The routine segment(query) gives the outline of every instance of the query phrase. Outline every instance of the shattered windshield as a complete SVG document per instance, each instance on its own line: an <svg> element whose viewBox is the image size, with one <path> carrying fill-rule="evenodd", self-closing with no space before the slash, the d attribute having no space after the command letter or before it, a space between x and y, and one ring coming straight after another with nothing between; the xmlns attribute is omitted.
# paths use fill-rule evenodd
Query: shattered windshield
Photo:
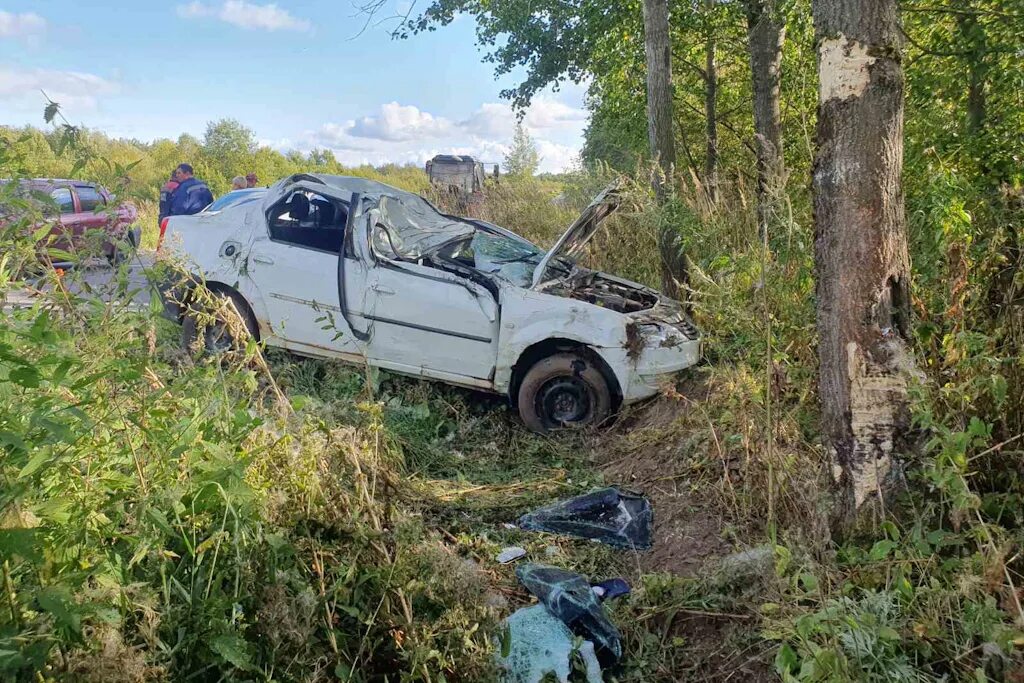
<svg viewBox="0 0 1024 683"><path fill-rule="evenodd" d="M474 232L474 227L465 221L443 215L425 199L409 193L393 196L387 195L381 196L378 206L381 216L381 221L387 230L387 238L392 251L400 258L417 259L451 240L467 237Z"/></svg>
<svg viewBox="0 0 1024 683"><path fill-rule="evenodd" d="M478 229L472 238L457 243L442 250L439 255L445 258L460 262L488 275L495 275L517 286L525 288L531 286L534 270L546 254L544 250L521 238L517 238ZM568 275L572 270L572 263L564 259L559 259L552 267Z"/></svg>
<svg viewBox="0 0 1024 683"><path fill-rule="evenodd" d="M476 268L484 273L497 275L520 287L528 287L532 281L533 273L545 252L530 243L483 231L477 231L469 244Z"/></svg>

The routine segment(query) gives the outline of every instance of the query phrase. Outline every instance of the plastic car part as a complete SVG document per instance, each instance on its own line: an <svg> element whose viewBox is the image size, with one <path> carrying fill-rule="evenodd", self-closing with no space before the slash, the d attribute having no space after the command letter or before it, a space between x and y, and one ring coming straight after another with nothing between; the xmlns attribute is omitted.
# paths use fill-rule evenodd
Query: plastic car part
<svg viewBox="0 0 1024 683"><path fill-rule="evenodd" d="M629 585L624 579L618 578L612 578L592 585L592 589L602 602L630 593L631 589Z"/></svg>
<svg viewBox="0 0 1024 683"><path fill-rule="evenodd" d="M575 634L594 643L599 659L611 662L617 661L622 655L621 634L608 618L600 601L587 580L581 575L555 567L532 563L523 563L516 568L516 575L530 593L537 597L548 611L559 619Z"/></svg>
<svg viewBox="0 0 1024 683"><path fill-rule="evenodd" d="M608 487L550 505L526 514L519 519L520 527L528 530L552 532L596 540L618 548L642 550L650 549L653 512L649 502L644 496L624 491L616 487Z"/></svg>
<svg viewBox="0 0 1024 683"><path fill-rule="evenodd" d="M370 338L370 333L359 330L352 325L347 305L347 298L344 290L345 254L346 249L344 241L338 255L337 284L340 311L345 322L354 337L361 342L367 342ZM351 235L358 227L358 220L361 216L361 195L355 191L350 198L350 206L345 229L345 235Z"/></svg>

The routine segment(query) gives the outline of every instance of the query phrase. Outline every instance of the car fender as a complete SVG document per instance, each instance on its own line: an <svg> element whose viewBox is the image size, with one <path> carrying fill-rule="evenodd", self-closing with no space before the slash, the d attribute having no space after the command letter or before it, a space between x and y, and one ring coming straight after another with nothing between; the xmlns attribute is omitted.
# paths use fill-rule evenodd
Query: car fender
<svg viewBox="0 0 1024 683"><path fill-rule="evenodd" d="M613 372L621 385L626 386L629 372L622 362L626 338L625 325L627 321L625 315L580 301L513 287L502 288L501 324L494 381L495 389L500 392L507 392L511 385L513 369L525 351L532 346L550 339L568 340L586 347L599 356Z"/></svg>

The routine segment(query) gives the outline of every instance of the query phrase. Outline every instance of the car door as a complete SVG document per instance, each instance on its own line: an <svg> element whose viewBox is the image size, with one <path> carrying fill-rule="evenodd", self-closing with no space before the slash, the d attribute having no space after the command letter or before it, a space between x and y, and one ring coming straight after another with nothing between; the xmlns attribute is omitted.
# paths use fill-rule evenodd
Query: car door
<svg viewBox="0 0 1024 683"><path fill-rule="evenodd" d="M75 218L76 230L76 236L81 236L89 230L105 230L106 224L106 202L93 185L75 185L75 194L78 199L78 213Z"/></svg>
<svg viewBox="0 0 1024 683"><path fill-rule="evenodd" d="M363 349L352 333L340 309L337 283L338 263L343 223L332 228L339 231L338 240L323 240L308 231L324 228L288 229L270 224L262 217L264 229L259 231L249 248L247 275L255 284L264 303L272 335L280 345L301 353L350 356L350 361L363 357ZM344 269L346 302L355 315L362 312L366 273L363 264L353 256L346 256ZM289 220L288 213L273 218ZM325 247L336 242L336 246Z"/></svg>
<svg viewBox="0 0 1024 683"><path fill-rule="evenodd" d="M369 358L372 364L406 373L434 377L477 386L487 386L493 377L497 346L499 309L493 295L484 287L454 274L414 263L393 261L378 256L367 277L368 311L364 314L372 323L372 333L368 344Z"/></svg>
<svg viewBox="0 0 1024 683"><path fill-rule="evenodd" d="M56 187L49 193L58 210L57 223L51 232L52 238L46 246L59 252L71 252L75 228L78 216L76 199L69 187ZM58 253L53 256L54 261L61 261L67 258Z"/></svg>

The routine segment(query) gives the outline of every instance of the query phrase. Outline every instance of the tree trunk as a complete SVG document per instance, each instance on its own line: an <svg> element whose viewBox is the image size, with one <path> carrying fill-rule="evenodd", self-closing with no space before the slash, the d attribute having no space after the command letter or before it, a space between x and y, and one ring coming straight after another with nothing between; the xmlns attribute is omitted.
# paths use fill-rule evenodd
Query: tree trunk
<svg viewBox="0 0 1024 683"><path fill-rule="evenodd" d="M709 33L706 40L705 91L706 139L705 180L706 188L709 201L713 204L718 203L719 193L718 171L719 157L717 115L717 80L716 41L713 33ZM707 8L709 13L713 10L714 0L707 0Z"/></svg>
<svg viewBox="0 0 1024 683"><path fill-rule="evenodd" d="M673 130L673 112L668 4L667 0L644 0L643 7L647 77L646 87L647 100L648 135L651 155L659 164L665 176L669 177L676 160ZM656 181L655 188L661 197L665 190L663 182Z"/></svg>
<svg viewBox="0 0 1024 683"><path fill-rule="evenodd" d="M901 41L896 0L812 0L818 50L820 91L815 167L813 172L817 311L820 368L819 383L823 436L836 484L832 526L840 534L851 527L867 508L881 505L900 474L894 460L909 425L907 379L915 371L909 349L909 259L901 182L903 147L903 77L900 60Z"/></svg>
<svg viewBox="0 0 1024 683"><path fill-rule="evenodd" d="M979 23L975 14L965 13L958 16L958 21L962 44L970 49L967 57L968 63L967 131L972 138L978 136L984 131L987 107L986 94L987 67L986 62L986 42L985 30Z"/></svg>
<svg viewBox="0 0 1024 683"><path fill-rule="evenodd" d="M752 80L754 127L756 139L757 163L758 222L760 237L765 238L774 200L783 187L785 175L781 119L780 90L782 57L786 31L784 23L778 15L774 0L747 0L748 41Z"/></svg>
<svg viewBox="0 0 1024 683"><path fill-rule="evenodd" d="M663 202L668 195L676 158L673 129L673 99L671 75L671 46L670 42L668 0L643 0L643 12L647 74L647 111L649 144L652 157L656 159L661 171L654 179L654 189L659 202ZM664 292L675 299L685 295L685 285L687 281L686 263L676 226L664 222L659 231L659 249L662 261L662 283Z"/></svg>

